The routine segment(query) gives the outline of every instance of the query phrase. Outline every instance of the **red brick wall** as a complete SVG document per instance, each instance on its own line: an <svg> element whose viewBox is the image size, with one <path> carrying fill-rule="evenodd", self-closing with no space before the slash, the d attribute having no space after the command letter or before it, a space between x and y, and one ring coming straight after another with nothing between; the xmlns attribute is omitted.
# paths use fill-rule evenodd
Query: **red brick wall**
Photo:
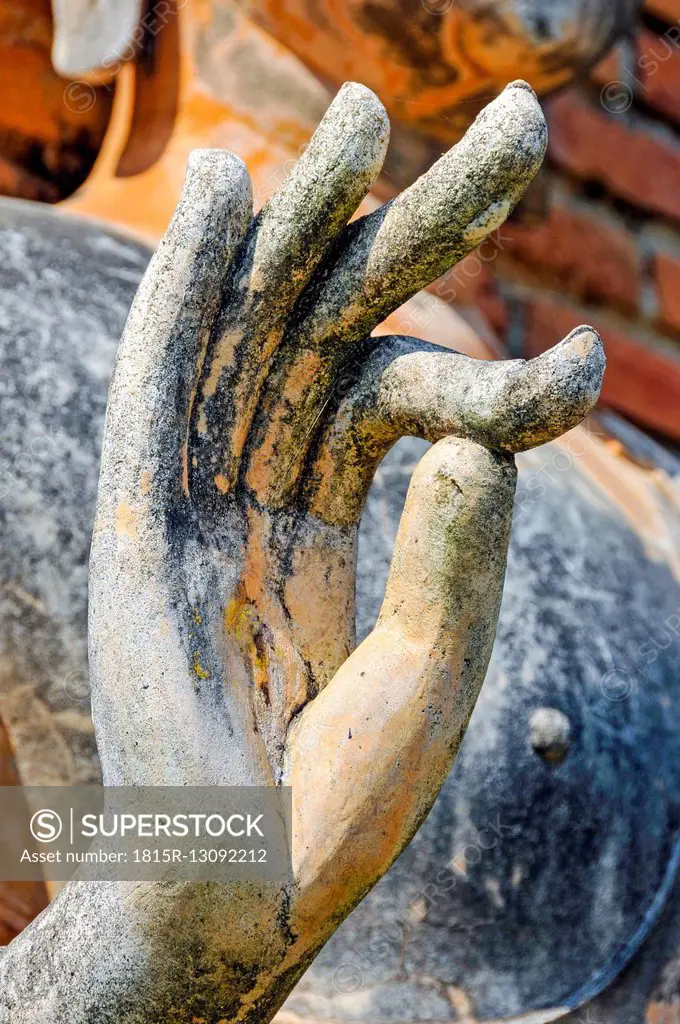
<svg viewBox="0 0 680 1024"><path fill-rule="evenodd" d="M601 332L609 360L603 400L646 427L680 440L680 0L647 0L634 37L621 43L588 78L548 102L549 154L535 193L546 210L536 223L509 222L491 245L459 267L452 283L458 301L480 306L514 355L531 355L548 347L581 322L591 323Z"/></svg>

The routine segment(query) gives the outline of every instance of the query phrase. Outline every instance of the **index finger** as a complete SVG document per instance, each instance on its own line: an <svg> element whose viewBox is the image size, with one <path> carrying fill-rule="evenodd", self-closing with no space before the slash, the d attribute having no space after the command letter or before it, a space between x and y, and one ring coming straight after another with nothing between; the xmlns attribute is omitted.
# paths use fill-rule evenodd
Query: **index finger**
<svg viewBox="0 0 680 1024"><path fill-rule="evenodd" d="M481 112L462 140L392 202L349 226L331 273L324 273L306 307L312 310L298 331L298 344L321 347L336 334L338 322L342 324L343 344L367 336L387 315L478 246L494 230L501 225L522 196L541 165L547 143L547 130L544 117L532 88L523 82L514 82Z"/></svg>

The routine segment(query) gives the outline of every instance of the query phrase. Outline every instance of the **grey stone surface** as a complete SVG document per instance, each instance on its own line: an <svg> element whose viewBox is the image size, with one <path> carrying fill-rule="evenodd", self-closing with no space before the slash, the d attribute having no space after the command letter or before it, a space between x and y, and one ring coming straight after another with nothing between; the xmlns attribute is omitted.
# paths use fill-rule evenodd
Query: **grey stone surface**
<svg viewBox="0 0 680 1024"><path fill-rule="evenodd" d="M305 1019L317 1022L345 1020L350 1024L364 1024L368 1021L377 1024L403 1024L405 1007L418 1006L419 1021L428 1022L451 1021L451 1003L437 982L433 980L415 981L396 980L390 983L376 984L369 988L359 985L360 975L349 968L345 970L341 969L335 973L334 984L330 995L307 988L299 988L287 1003L287 1009ZM360 986L356 991L352 990L356 984Z"/></svg>

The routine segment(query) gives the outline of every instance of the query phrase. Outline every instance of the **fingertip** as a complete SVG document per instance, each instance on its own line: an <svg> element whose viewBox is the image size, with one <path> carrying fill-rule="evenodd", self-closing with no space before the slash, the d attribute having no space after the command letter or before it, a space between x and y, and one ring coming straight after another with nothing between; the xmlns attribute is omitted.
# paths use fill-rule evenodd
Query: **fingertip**
<svg viewBox="0 0 680 1024"><path fill-rule="evenodd" d="M538 102L538 98L536 93L532 87L526 80L518 79L507 84L504 91L515 89L521 89L527 92Z"/></svg>
<svg viewBox="0 0 680 1024"><path fill-rule="evenodd" d="M560 344L570 347L575 354L585 359L597 358L599 361L606 362L603 344L598 331L590 325L585 324L576 327L566 336Z"/></svg>
<svg viewBox="0 0 680 1024"><path fill-rule="evenodd" d="M538 166L544 157L547 146L547 126L544 114L534 90L525 81L516 81L511 83L490 103L481 112L478 118L483 124L493 121L501 128L507 151L515 153L523 163L528 158Z"/></svg>
<svg viewBox="0 0 680 1024"><path fill-rule="evenodd" d="M389 578L379 624L398 623L405 635L431 642L437 637L459 637L458 626L462 619L495 626L495 616L502 586L516 482L515 457L466 439L447 437L434 445L419 462L412 476L395 544Z"/></svg>
<svg viewBox="0 0 680 1024"><path fill-rule="evenodd" d="M582 401L589 402L591 409L596 404L601 390L606 364L606 355L599 333L589 325L582 325L576 328L551 350L554 359L558 359L568 371L574 387L582 392Z"/></svg>
<svg viewBox="0 0 680 1024"><path fill-rule="evenodd" d="M189 153L185 183L185 189L199 183L218 191L240 192L251 189L250 175L244 161L231 151L217 148L196 148Z"/></svg>
<svg viewBox="0 0 680 1024"><path fill-rule="evenodd" d="M231 265L252 218L252 189L249 175L244 163L232 153L223 149L194 149L188 157L184 182L172 217L150 264L150 272L166 274L158 265L166 262L170 253L172 263L176 260L175 275L177 281L187 274L184 286L193 294L213 292ZM172 276L171 268L167 267L168 282ZM208 282L211 275L215 284Z"/></svg>
<svg viewBox="0 0 680 1024"><path fill-rule="evenodd" d="M164 239L165 244L178 244L188 251L214 251L216 258L222 259L225 253L233 248L232 242L243 235L252 216L252 186L248 171L242 160L230 151L219 149L200 148L190 151L184 183L176 208Z"/></svg>
<svg viewBox="0 0 680 1024"><path fill-rule="evenodd" d="M246 165L242 159L232 151L216 147L198 147L190 151L187 165L191 169L209 168L218 169L233 169L233 173L247 173Z"/></svg>
<svg viewBox="0 0 680 1024"><path fill-rule="evenodd" d="M456 436L448 436L435 443L421 459L413 475L420 487L451 493L458 492L466 494L473 488L494 488L503 480L514 486L514 459L509 454L490 449L474 441Z"/></svg>
<svg viewBox="0 0 680 1024"><path fill-rule="evenodd" d="M598 333L591 327L585 325L577 328L556 345L524 364L524 369L512 385L512 391L506 396L509 404L514 402L515 408L525 410L526 421L521 432L514 435L507 446L517 451L525 450L553 440L579 424L593 409L599 399L606 362L603 346Z"/></svg>
<svg viewBox="0 0 680 1024"><path fill-rule="evenodd" d="M369 107L382 116L385 120L389 119L385 108L382 102L376 93L368 87L362 83L351 81L346 81L337 92L336 99L340 98L345 101L359 104L365 107Z"/></svg>
<svg viewBox="0 0 680 1024"><path fill-rule="evenodd" d="M390 120L384 105L376 94L366 86L360 83L350 81L343 84L331 104L324 120L328 117L334 125L338 121L343 128L355 135L362 135L368 163L378 164L378 171L382 165L389 141L390 133Z"/></svg>

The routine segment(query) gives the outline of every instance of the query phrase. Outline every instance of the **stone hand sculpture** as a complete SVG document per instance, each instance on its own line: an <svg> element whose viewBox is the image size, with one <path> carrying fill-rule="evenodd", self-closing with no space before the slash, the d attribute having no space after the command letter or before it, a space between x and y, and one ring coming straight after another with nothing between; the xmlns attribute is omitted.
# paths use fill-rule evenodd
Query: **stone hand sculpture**
<svg viewBox="0 0 680 1024"><path fill-rule="evenodd" d="M455 757L488 666L502 590L515 484L514 453L558 436L590 411L599 393L605 359L596 333L583 327L536 361L487 364L406 337L372 338L370 333L387 314L469 251L500 224L535 174L544 152L547 131L533 91L516 82L483 111L462 141L394 202L347 225L378 173L388 141L388 120L376 96L357 84L342 88L301 159L270 204L253 220L248 174L236 157L216 150L195 152L174 218L147 271L129 315L110 392L91 560L90 643L93 713L104 776L108 785L292 785L293 882L287 885L72 883L0 957L1 1024L214 1024L267 1022L335 928L392 863L423 821ZM383 454L404 433L436 442L413 476L381 615L373 633L354 651L354 587L357 527L372 474Z"/></svg>

